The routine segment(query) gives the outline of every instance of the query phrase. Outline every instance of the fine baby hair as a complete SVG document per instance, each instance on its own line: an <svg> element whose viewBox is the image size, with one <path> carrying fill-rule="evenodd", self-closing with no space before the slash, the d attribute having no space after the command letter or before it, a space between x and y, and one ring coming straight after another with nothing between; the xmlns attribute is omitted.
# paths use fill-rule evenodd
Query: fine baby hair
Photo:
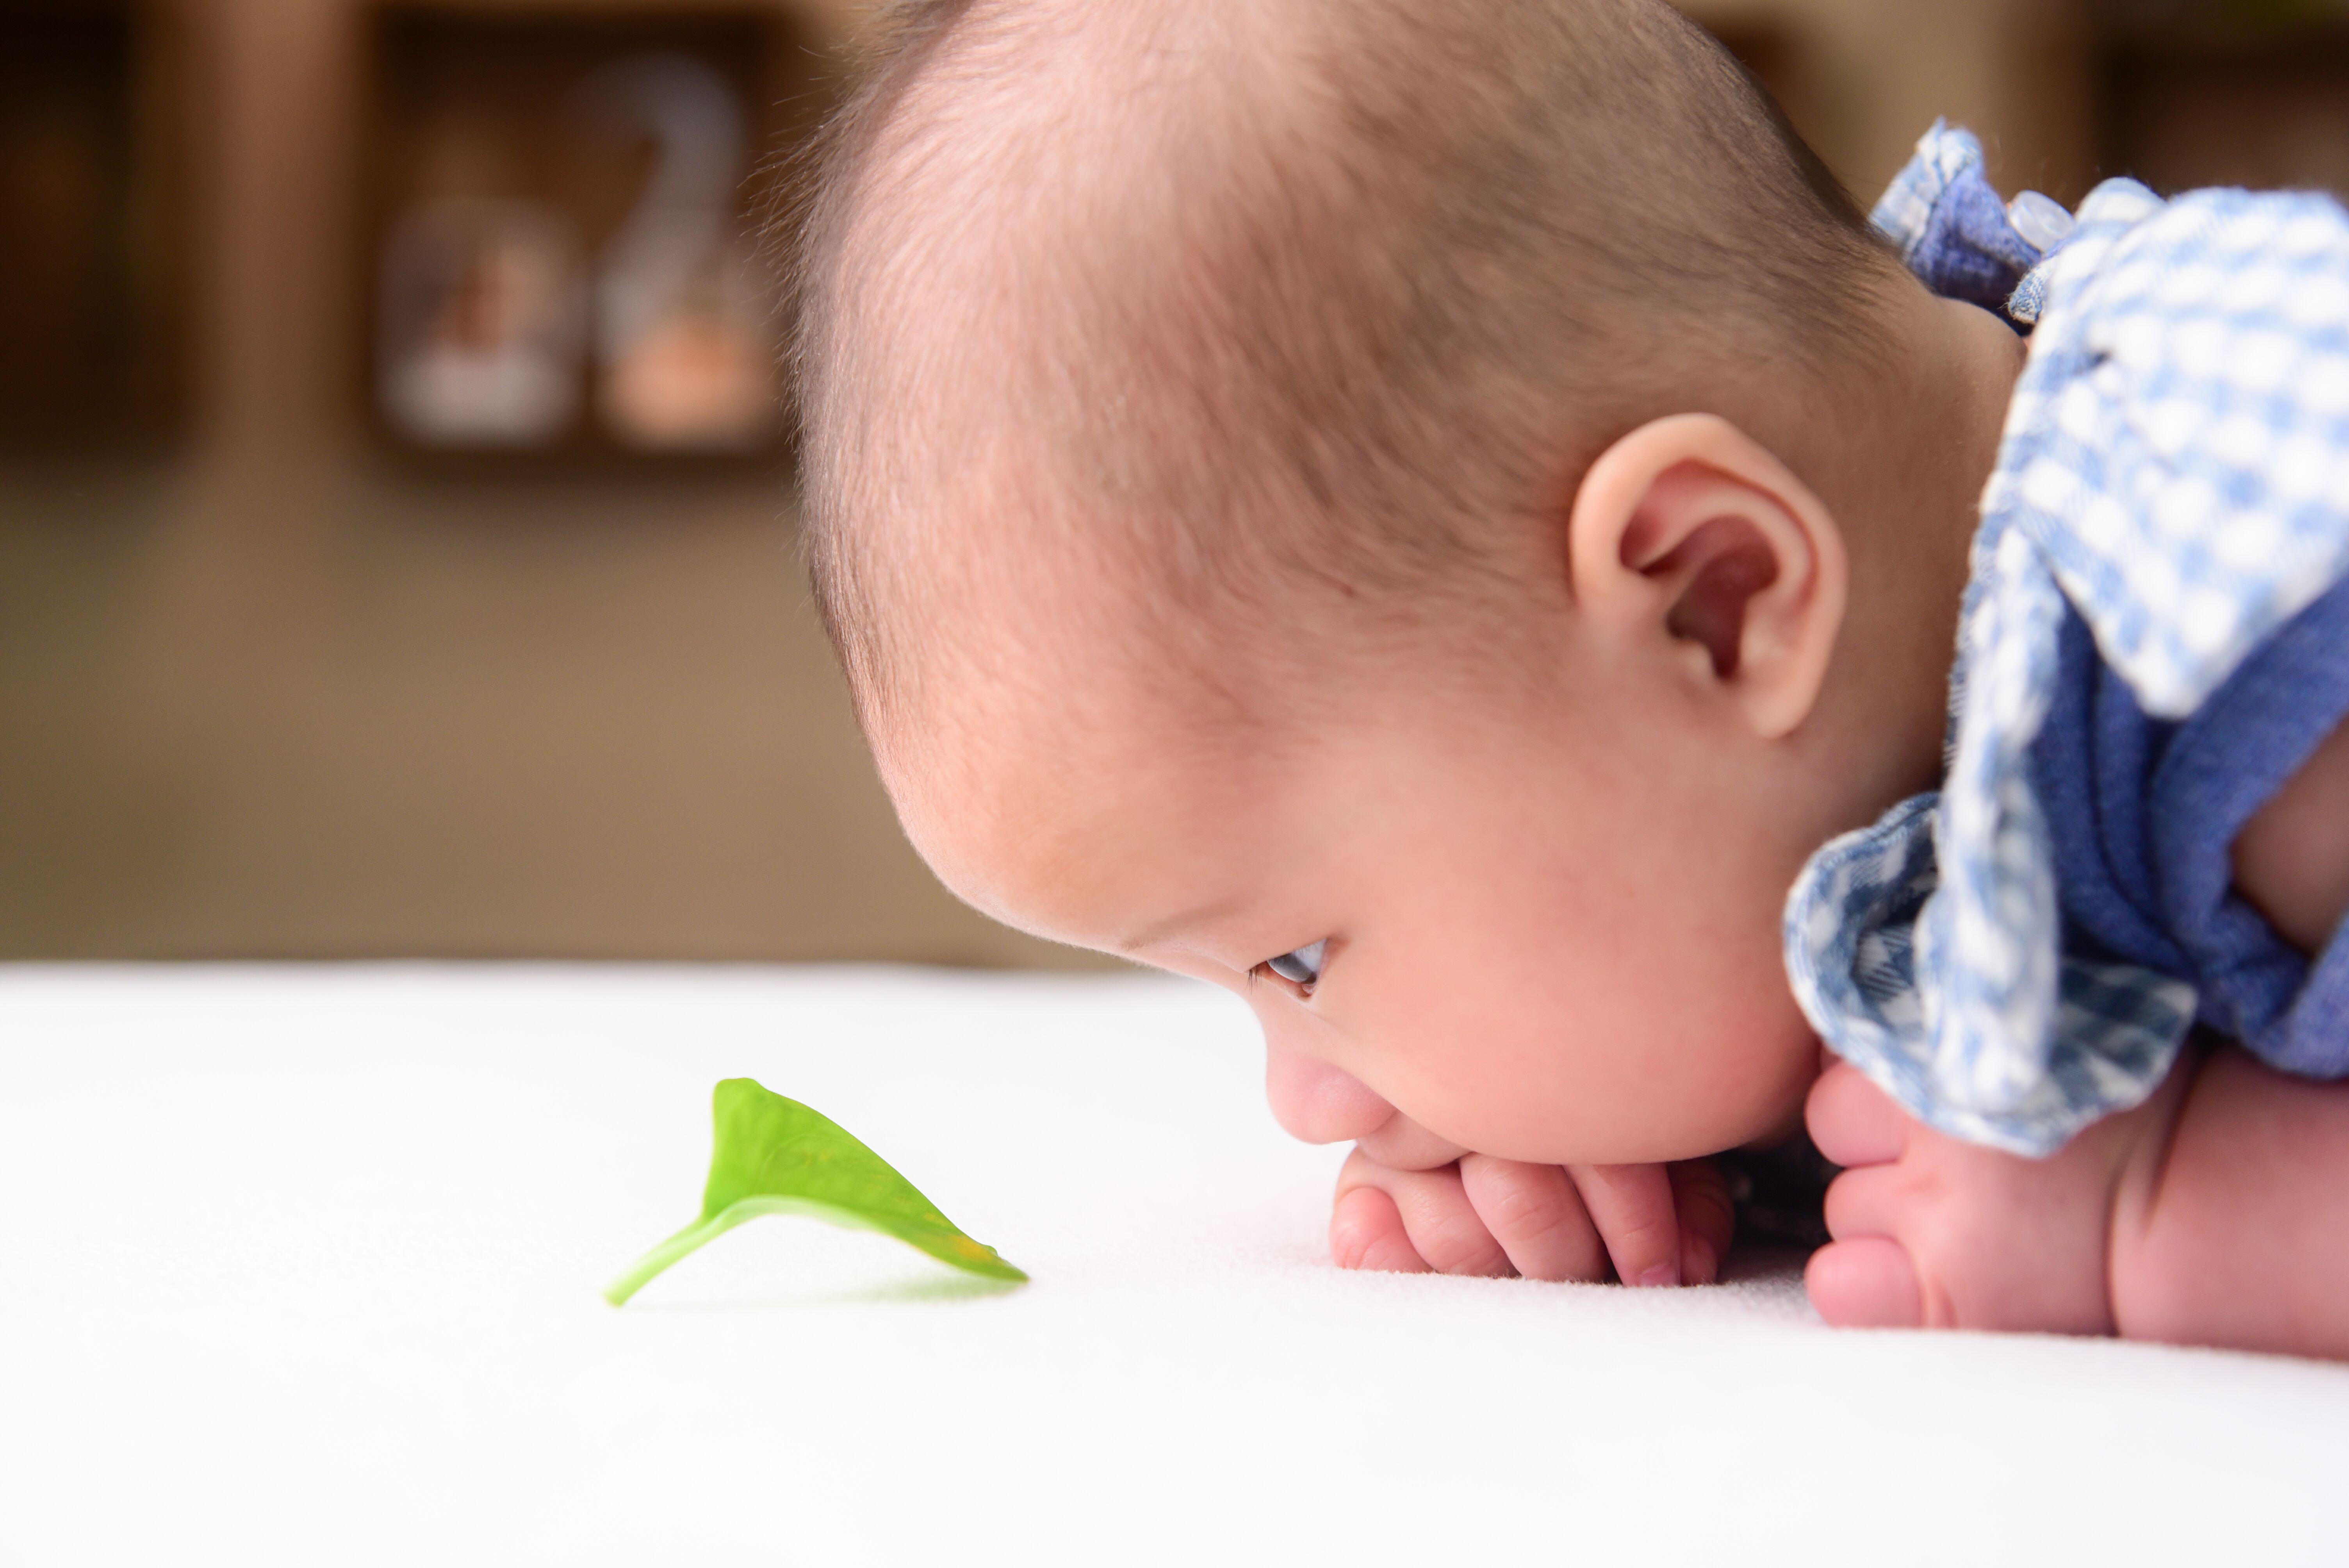
<svg viewBox="0 0 2349 1568"><path fill-rule="evenodd" d="M1028 580L1060 575L1129 583L1113 645L1246 718L1330 639L1391 641L1408 628L1506 625L1474 609L1513 595L1547 542L1508 522L1554 510L1556 478L1656 414L1702 406L1719 387L1795 377L1841 397L1884 357L1868 304L1909 284L1896 257L1746 73L1711 36L1660 0L1468 0L1434 7L1377 0L1102 6L1034 0L926 0L885 15L862 85L813 157L797 236L804 527L817 600L876 744L921 710L929 673L983 658L986 637L1047 634L1001 607Z"/></svg>

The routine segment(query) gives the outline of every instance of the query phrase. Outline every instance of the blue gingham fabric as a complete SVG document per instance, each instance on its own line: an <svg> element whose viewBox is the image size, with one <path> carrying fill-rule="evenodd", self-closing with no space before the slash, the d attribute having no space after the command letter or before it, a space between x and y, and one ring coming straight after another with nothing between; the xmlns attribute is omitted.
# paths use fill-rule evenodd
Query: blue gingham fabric
<svg viewBox="0 0 2349 1568"><path fill-rule="evenodd" d="M1939 121L1920 144L1917 154L1880 200L1872 216L1878 231L1897 240L1906 263L1939 294L1997 311L2002 310L2024 277L2039 265L2053 242L2070 234L2075 222L2058 204L2030 192L2018 200L2016 211L2001 200L1985 177L1981 144L1971 134Z"/></svg>
<svg viewBox="0 0 2349 1568"><path fill-rule="evenodd" d="M1982 179L1981 147L1967 133L1937 124L1878 210L1877 222L1931 287L1965 298L2013 284L2002 308L2032 338L1972 550L1953 679L1944 787L1821 849L1800 876L1785 908L1785 953L1797 998L1825 1040L1919 1119L1953 1136L2032 1156L2051 1153L2087 1123L2142 1101L2163 1079L2197 1014L2197 988L2175 975L2065 952L2047 827L2030 779L2030 755L2056 680L2058 636L2070 613L2085 621L2099 655L2157 719L2191 716L2263 642L2349 573L2349 216L2326 197L2206 191L2166 202L2135 181L2110 181L2092 193L2067 231L2040 200L2003 209Z"/></svg>

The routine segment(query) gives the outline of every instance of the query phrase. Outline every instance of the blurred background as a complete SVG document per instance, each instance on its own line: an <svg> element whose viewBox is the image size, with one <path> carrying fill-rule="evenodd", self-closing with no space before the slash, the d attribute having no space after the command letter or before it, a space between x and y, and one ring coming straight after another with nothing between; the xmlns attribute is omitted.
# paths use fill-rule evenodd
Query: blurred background
<svg viewBox="0 0 2349 1568"><path fill-rule="evenodd" d="M797 575L770 303L749 234L773 160L823 112L850 5L816 0L0 0L0 957L548 956L1088 963L1005 933L953 903L904 845L870 772ZM2102 173L2131 172L2165 190L2230 182L2349 189L2349 0L1702 0L1690 8L1744 57L1865 201L1937 114L1982 132L2000 183L2076 201Z"/></svg>

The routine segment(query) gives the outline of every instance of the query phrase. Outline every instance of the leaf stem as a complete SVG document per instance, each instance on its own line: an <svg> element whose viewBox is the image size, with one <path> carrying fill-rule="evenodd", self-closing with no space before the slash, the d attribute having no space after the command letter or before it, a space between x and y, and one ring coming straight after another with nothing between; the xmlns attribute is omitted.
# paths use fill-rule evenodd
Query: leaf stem
<svg viewBox="0 0 2349 1568"><path fill-rule="evenodd" d="M652 1248L605 1289L604 1297L613 1305L621 1306L652 1279L722 1233L755 1216L755 1212L745 1213L743 1205L737 1205L716 1215L695 1222Z"/></svg>

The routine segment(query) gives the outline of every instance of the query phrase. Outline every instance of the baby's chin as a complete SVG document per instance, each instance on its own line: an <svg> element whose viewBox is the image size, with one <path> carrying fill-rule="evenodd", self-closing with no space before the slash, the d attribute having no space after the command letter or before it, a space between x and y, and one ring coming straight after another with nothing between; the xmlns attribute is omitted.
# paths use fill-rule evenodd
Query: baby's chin
<svg viewBox="0 0 2349 1568"><path fill-rule="evenodd" d="M1505 1131L1497 1121L1486 1130L1492 1136L1473 1135L1470 1142L1454 1141L1398 1110L1379 1127L1352 1140L1365 1156L1392 1171L1423 1171L1439 1169L1473 1151L1536 1164L1586 1162L1581 1156L1566 1152L1563 1146L1578 1141L1572 1137L1538 1136L1526 1143L1527 1130L1520 1126Z"/></svg>
<svg viewBox="0 0 2349 1568"><path fill-rule="evenodd" d="M1744 1106L1744 1115L1682 1116L1651 1127L1636 1116L1617 1115L1599 1127L1562 1117L1547 1125L1526 1126L1520 1105L1510 1106L1510 1115L1494 1117L1481 1131L1470 1130L1470 1142L1454 1141L1399 1111L1375 1130L1353 1140L1367 1157L1392 1171L1436 1170L1472 1151L1532 1164L1588 1165L1661 1164L1707 1158L1729 1150L1775 1148L1801 1133L1803 1093L1809 1086L1806 1078L1783 1104ZM1725 1113L1732 1108L1722 1106L1705 1109Z"/></svg>
<svg viewBox="0 0 2349 1568"><path fill-rule="evenodd" d="M1381 1126L1355 1140L1356 1146L1366 1156L1388 1169L1406 1171L1433 1170L1447 1165L1469 1151L1465 1147L1444 1139L1399 1112Z"/></svg>

